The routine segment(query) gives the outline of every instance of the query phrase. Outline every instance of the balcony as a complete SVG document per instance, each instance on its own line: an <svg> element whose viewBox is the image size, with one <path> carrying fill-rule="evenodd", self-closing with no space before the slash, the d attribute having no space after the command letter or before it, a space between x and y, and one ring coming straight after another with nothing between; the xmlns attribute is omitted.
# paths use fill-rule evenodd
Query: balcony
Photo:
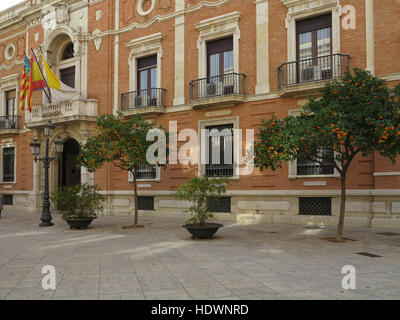
<svg viewBox="0 0 400 320"><path fill-rule="evenodd" d="M193 107L199 108L213 106L230 105L244 102L245 94L245 81L246 77L244 74L232 73L217 76L194 80L191 81L189 85L190 103Z"/></svg>
<svg viewBox="0 0 400 320"><path fill-rule="evenodd" d="M325 86L326 81L342 77L349 68L350 55L335 54L326 56L295 61L282 64L278 69L278 90L281 96L290 96L300 94L307 94L319 91Z"/></svg>
<svg viewBox="0 0 400 320"><path fill-rule="evenodd" d="M165 113L166 109L165 104L165 100L166 90L161 88L152 88L138 91L134 91L121 94L121 111L127 116L136 114L155 115Z"/></svg>
<svg viewBox="0 0 400 320"><path fill-rule="evenodd" d="M11 115L7 116L1 116L0 119L0 135L2 135L12 133L12 134L17 133L15 132L23 126L20 122L21 121L19 116L14 116L16 115L10 116Z"/></svg>
<svg viewBox="0 0 400 320"><path fill-rule="evenodd" d="M28 128L39 127L44 125L50 120L53 124L77 121L94 121L96 116L98 115L98 101L94 99L82 100L84 99L77 99L75 100L69 100L63 101L42 105L32 107L32 112L25 121L25 123Z"/></svg>

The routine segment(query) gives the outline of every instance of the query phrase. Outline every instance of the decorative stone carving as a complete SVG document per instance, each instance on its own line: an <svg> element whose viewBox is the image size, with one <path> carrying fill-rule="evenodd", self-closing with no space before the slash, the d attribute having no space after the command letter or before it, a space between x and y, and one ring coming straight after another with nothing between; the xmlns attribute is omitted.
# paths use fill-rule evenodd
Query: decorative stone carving
<svg viewBox="0 0 400 320"><path fill-rule="evenodd" d="M42 13L43 15L42 20L43 28L46 30L52 30L56 28L56 14L55 7L53 6L47 6L42 9Z"/></svg>
<svg viewBox="0 0 400 320"><path fill-rule="evenodd" d="M43 26L45 30L51 30L55 29L58 25L68 24L70 19L69 14L69 9L68 4L62 2L52 6L47 6L42 9L42 15L43 13L42 22Z"/></svg>
<svg viewBox="0 0 400 320"><path fill-rule="evenodd" d="M65 2L61 2L56 5L56 22L57 24L61 24L68 23L70 18L69 15L69 6Z"/></svg>
<svg viewBox="0 0 400 320"><path fill-rule="evenodd" d="M14 57L16 52L16 48L14 44L12 42L5 47L4 54L4 56L6 60L10 60Z"/></svg>
<svg viewBox="0 0 400 320"><path fill-rule="evenodd" d="M99 52L101 45L102 41L102 37L99 34L102 32L98 29L95 29L92 34L93 34L94 38L94 44L97 52L98 50Z"/></svg>
<svg viewBox="0 0 400 320"><path fill-rule="evenodd" d="M156 0L138 0L136 9L137 9L138 14L142 16L146 16L150 14L154 9L155 8ZM150 8L145 11L143 9L143 4L148 1L151 1L151 5Z"/></svg>

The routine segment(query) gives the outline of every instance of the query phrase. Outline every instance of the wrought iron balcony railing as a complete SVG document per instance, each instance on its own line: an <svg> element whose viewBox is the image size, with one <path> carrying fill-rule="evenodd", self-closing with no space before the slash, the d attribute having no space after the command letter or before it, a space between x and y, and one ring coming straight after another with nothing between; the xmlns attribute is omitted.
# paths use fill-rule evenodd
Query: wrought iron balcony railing
<svg viewBox="0 0 400 320"><path fill-rule="evenodd" d="M233 164L224 164L220 165L210 164L206 164L205 167L205 174L209 177L232 177L234 173L233 166Z"/></svg>
<svg viewBox="0 0 400 320"><path fill-rule="evenodd" d="M189 88L190 100L206 99L219 96L234 95L245 95L245 82L246 76L243 74L234 73L226 74L200 79L190 81Z"/></svg>
<svg viewBox="0 0 400 320"><path fill-rule="evenodd" d="M0 119L0 130L13 129L18 129L19 125L18 127L19 116L18 116L12 115L14 116L1 116Z"/></svg>
<svg viewBox="0 0 400 320"><path fill-rule="evenodd" d="M165 100L166 90L161 88L152 88L138 91L134 91L121 94L121 111L126 111L145 108L150 107L165 107Z"/></svg>
<svg viewBox="0 0 400 320"><path fill-rule="evenodd" d="M318 81L323 80L329 80L342 77L349 68L349 64L350 56L342 54L334 54L316 58L312 58L285 63L278 67L278 87L279 89L293 85Z"/></svg>

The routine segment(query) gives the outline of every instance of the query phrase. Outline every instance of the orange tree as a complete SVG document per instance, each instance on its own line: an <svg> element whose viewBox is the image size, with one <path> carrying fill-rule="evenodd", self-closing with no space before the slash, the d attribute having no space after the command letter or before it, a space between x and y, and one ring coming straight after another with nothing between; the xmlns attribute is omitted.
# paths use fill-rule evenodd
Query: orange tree
<svg viewBox="0 0 400 320"><path fill-rule="evenodd" d="M332 163L341 177L341 203L336 240L342 242L346 200L346 177L349 167L356 155L367 156L375 152L394 161L400 150L400 85L392 90L388 89L385 81L373 76L369 72L355 68L352 73L346 73L342 79L332 81L325 86L321 100L310 98L299 117L289 116L284 119L271 119L263 122L254 145L254 156L255 166L262 170L269 168L274 170L282 166L282 163L302 159L310 160L321 164Z"/></svg>
<svg viewBox="0 0 400 320"><path fill-rule="evenodd" d="M80 154L78 158L81 165L87 168L89 172L93 172L107 163L112 163L118 168L129 172L133 175L134 195L134 226L138 227L138 211L137 182L136 175L138 168L143 165L147 165L166 166L166 152L167 148L166 143L166 133L161 126L156 126L155 121L147 121L138 115L126 120L120 112L117 116L113 115L104 115L97 117L96 122L97 132L86 141L86 143L80 146ZM154 129L158 129L163 133L165 138L159 137L151 141L147 141L147 133ZM156 148L153 154L155 158L154 162L150 163L147 154L148 149L158 143L161 148Z"/></svg>

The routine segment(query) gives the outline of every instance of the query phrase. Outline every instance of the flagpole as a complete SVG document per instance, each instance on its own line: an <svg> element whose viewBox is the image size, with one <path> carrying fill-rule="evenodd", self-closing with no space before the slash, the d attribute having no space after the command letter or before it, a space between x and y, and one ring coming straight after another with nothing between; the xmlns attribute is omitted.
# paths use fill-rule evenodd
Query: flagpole
<svg viewBox="0 0 400 320"><path fill-rule="evenodd" d="M50 88L49 88L46 78L45 78L43 73L41 69L38 61L33 49L31 48L33 55L36 61L42 76L44 80L49 91L48 94L42 87L42 89L45 93L49 101L49 103L52 103ZM33 68L33 66L30 67Z"/></svg>

